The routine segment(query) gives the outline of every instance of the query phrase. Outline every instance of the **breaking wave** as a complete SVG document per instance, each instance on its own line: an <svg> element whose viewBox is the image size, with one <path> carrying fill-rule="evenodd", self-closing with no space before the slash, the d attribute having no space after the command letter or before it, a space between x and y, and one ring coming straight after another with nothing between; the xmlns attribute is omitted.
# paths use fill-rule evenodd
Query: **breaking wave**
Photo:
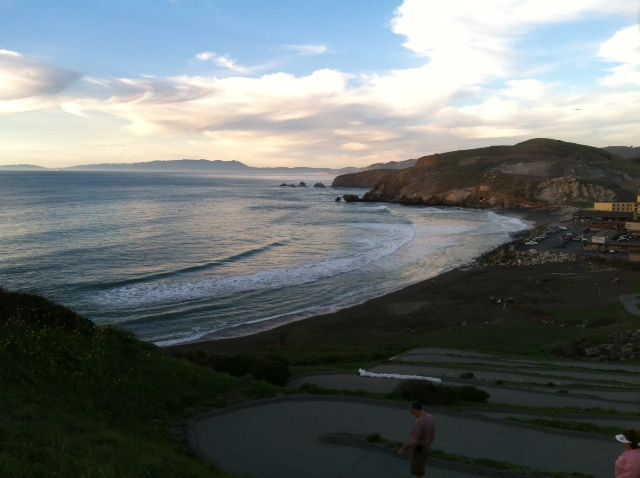
<svg viewBox="0 0 640 478"><path fill-rule="evenodd" d="M415 226L411 224L389 224L359 223L355 227L377 231L386 231L390 234L369 244L368 252L359 254L291 267L276 268L264 271L243 275L209 278L192 281L179 282L163 279L171 277L157 274L153 280L147 276L127 285L102 291L95 298L95 303L112 307L137 307L148 305L220 297L242 292L264 289L277 289L316 281L359 269L386 256L391 255L415 237Z"/></svg>

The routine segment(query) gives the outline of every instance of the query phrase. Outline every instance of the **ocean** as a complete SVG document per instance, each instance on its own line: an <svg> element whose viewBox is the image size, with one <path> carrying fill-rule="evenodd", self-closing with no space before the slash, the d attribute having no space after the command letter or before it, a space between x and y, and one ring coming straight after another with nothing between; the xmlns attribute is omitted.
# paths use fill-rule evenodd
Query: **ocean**
<svg viewBox="0 0 640 478"><path fill-rule="evenodd" d="M522 220L488 211L365 203L336 203L335 197L347 193L363 194L364 190L311 187L318 181L329 185L332 178L317 175L277 176L216 176L169 173L53 172L0 172L0 288L37 293L69 307L97 323L114 325L130 331L143 340L166 345L208 338L221 338L247 334L288 322L354 305L458 267L509 239L511 233L530 227ZM306 181L308 188L280 188L279 183Z"/></svg>

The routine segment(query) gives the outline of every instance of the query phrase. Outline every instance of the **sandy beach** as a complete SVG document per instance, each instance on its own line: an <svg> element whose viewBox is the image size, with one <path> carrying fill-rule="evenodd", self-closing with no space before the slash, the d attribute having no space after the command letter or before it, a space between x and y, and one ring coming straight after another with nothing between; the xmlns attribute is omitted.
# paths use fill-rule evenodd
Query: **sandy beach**
<svg viewBox="0 0 640 478"><path fill-rule="evenodd" d="M508 248L506 244L478 259L475 264L450 271L428 280L350 308L284 325L273 329L233 339L212 340L175 346L166 349L173 353L200 351L208 353L268 352L303 354L310 349L339 350L343 347L389 350L424 345L440 345L517 354L524 353L548 354L552 348L594 333L602 334L615 333L622 325L618 323L580 324L580 311L601 311L607 316L607 308L618 309L620 296L638 291L638 270L636 265L581 257L572 262L550 263L526 266L486 265L486 258ZM565 217L539 210L527 212L509 212L534 223L537 230L547 224L567 221Z"/></svg>

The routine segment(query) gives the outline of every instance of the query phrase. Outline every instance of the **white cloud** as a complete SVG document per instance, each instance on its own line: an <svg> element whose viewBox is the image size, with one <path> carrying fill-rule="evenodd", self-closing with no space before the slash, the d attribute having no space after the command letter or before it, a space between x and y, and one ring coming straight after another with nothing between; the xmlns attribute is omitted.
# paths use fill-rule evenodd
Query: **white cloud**
<svg viewBox="0 0 640 478"><path fill-rule="evenodd" d="M356 152L368 150L371 148L367 145L362 143L352 142L348 142L350 143L345 143L341 145L340 144L340 149L344 151L351 152Z"/></svg>
<svg viewBox="0 0 640 478"><path fill-rule="evenodd" d="M601 58L605 61L621 63L640 63L640 27L637 25L631 25L618 31L609 39L604 42L600 47L598 53Z"/></svg>
<svg viewBox="0 0 640 478"><path fill-rule="evenodd" d="M195 55L195 59L198 61L203 62L207 62L213 60L216 56L216 54L212 52L206 51L207 52L202 52Z"/></svg>
<svg viewBox="0 0 640 478"><path fill-rule="evenodd" d="M531 79L522 79L520 80L510 80L506 82L506 88L503 92L504 96L526 103L529 102L544 102L551 92L552 85L539 80Z"/></svg>
<svg viewBox="0 0 640 478"><path fill-rule="evenodd" d="M210 51L204 51L206 52L201 52L195 55L194 60L201 62L210 62L220 67L231 71L235 73L244 74L249 74L255 69L253 68L239 65L236 60L226 55L220 55Z"/></svg>
<svg viewBox="0 0 640 478"><path fill-rule="evenodd" d="M405 159L429 153L499 143L511 143L534 136L544 136L596 145L630 143L639 125L633 107L640 103L640 92L601 87L598 83L579 87L559 82L547 82L523 66L518 43L524 34L541 25L581 20L593 16L630 13L629 0L518 0L429 2L406 0L394 15L392 30L406 39L404 45L424 63L420 66L370 74L350 74L329 68L302 75L279 72L256 76L265 67L240 65L234 58L204 50L193 57L193 61L216 65L221 69L213 76L133 77L116 79L85 77L85 93L58 98L60 90L69 84L56 75L67 70L38 63L37 82L23 83L25 75L14 75L1 64L25 65L25 59L15 52L0 51L0 81L4 73L10 80L12 100L0 103L0 112L17 111L58 105L76 118L108 118L112 129L103 133L128 146L113 151L121 161L123 152L138 160L145 158L145 151L159 158L190 156L243 160L255 164L311 164L339 166ZM638 66L637 34L625 28L601 45L597 53L602 60L616 64L603 83L611 87L627 81ZM280 47L293 55L319 55L329 51L324 44L299 44Z"/></svg>
<svg viewBox="0 0 640 478"><path fill-rule="evenodd" d="M314 56L323 54L328 52L328 46L321 44L291 44L289 45L284 45L283 49L290 51L298 55L305 56Z"/></svg>
<svg viewBox="0 0 640 478"><path fill-rule="evenodd" d="M86 114L91 111L112 114L130 122L130 130L137 134L179 133L215 130L221 128L274 128L278 123L294 121L317 115L319 110L339 106L347 86L348 76L333 70L320 70L303 77L280 73L265 75L258 78L238 77L221 78L211 77L180 77L165 79L118 80L111 83L112 95L106 100L86 98L69 99L62 104L63 109L73 114Z"/></svg>
<svg viewBox="0 0 640 478"><path fill-rule="evenodd" d="M0 50L0 113L10 113L26 111L37 109L48 108L56 104L53 97L78 79L80 75L70 70L50 65L38 60L28 58L15 51L5 50Z"/></svg>
<svg viewBox="0 0 640 478"><path fill-rule="evenodd" d="M636 88L640 83L640 27L637 25L632 25L618 31L601 45L598 51L598 55L603 61L613 63L619 63L620 65L610 69L611 74L601 79L601 83L607 86L634 85Z"/></svg>
<svg viewBox="0 0 640 478"><path fill-rule="evenodd" d="M396 74L398 82L388 77L389 87L398 87L407 80L406 76L413 74L415 86L420 84L435 96L446 96L461 88L516 74L515 61L517 54L515 43L517 39L535 27L544 24L573 21L592 15L635 14L637 5L627 0L494 0L490 2L479 2L475 0L461 0L445 2L427 2L420 0L405 0L397 10L392 23L393 32L406 37L404 46L430 61L425 67Z"/></svg>
<svg viewBox="0 0 640 478"><path fill-rule="evenodd" d="M19 53L14 51L4 49L0 49L0 55L4 55L4 56L17 58L23 56Z"/></svg>

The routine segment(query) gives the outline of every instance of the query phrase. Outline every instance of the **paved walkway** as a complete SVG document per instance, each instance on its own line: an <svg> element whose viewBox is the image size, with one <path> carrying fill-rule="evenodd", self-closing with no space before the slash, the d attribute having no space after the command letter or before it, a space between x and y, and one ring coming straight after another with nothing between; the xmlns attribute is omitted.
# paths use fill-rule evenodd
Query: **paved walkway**
<svg viewBox="0 0 640 478"><path fill-rule="evenodd" d="M403 361L419 359L421 355L429 362L473 363L523 368L524 367L550 369L572 369L570 368L602 371L614 371L618 370L637 373L640 373L640 365L610 362L601 362L566 360L532 360L505 358L482 353L460 351L452 349L432 348L416 348L403 353L395 358Z"/></svg>
<svg viewBox="0 0 640 478"><path fill-rule="evenodd" d="M441 366L417 365L394 362L395 363L379 365L369 369L369 372L417 374L442 378L460 379L461 374L472 371L475 380L494 382L498 380L527 384L546 384L552 381L556 386L587 385L606 385L607 389L629 390L629 385L625 383L615 384L609 379L596 379L589 375L573 378L573 377L549 375L543 369L535 370L521 370L496 367L492 370L478 369L473 367L463 368L454 368ZM632 388L636 390L637 386ZM554 372L560 374L562 372Z"/></svg>
<svg viewBox="0 0 640 478"><path fill-rule="evenodd" d="M636 316L640 317L640 294L631 294L629 295L621 295L620 300L622 304L627 311L629 313Z"/></svg>
<svg viewBox="0 0 640 478"><path fill-rule="evenodd" d="M582 380L577 382L572 380L560 379L550 376L530 376L513 372L474 371L474 378L468 380L460 379L460 375L465 370L421 366L417 365L391 364L373 367L368 371L380 373L390 373L412 375L414 374L441 378L450 384L459 385L490 386L494 384L496 380L503 380L513 382L506 386L511 387L519 387L519 381L523 388L530 391L536 391L550 393L556 392L562 388L568 390L571 394L584 395L607 400L632 402L637 404L640 412L640 390L636 387L629 387L623 388L611 386L611 382ZM597 389L580 387L579 384L589 384L600 387ZM553 382L556 386L548 387L543 384Z"/></svg>
<svg viewBox="0 0 640 478"><path fill-rule="evenodd" d="M237 474L262 478L303 477L313 478L366 476L377 478L406 475L408 465L385 455L356 448L322 443L318 440L321 435L329 433L352 433L364 435L375 433L394 440L405 440L414 420L404 406L356 399L306 397L301 400L290 398L257 402L252 406L221 411L192 420L189 426L190 442L196 453L208 460L215 461L224 469ZM549 471L582 472L600 478L611 477L614 460L620 451L616 440L596 439L577 434L569 436L505 422L437 410L433 412L436 422L436 438L434 448L471 457L498 460ZM434 469L429 477L457 478L461 476Z"/></svg>
<svg viewBox="0 0 640 478"><path fill-rule="evenodd" d="M514 417L522 419L537 419L539 418L583 423L587 423L604 427L618 428L620 433L624 430L632 428L635 429L640 429L640 417L626 418L604 417L593 417L569 415L558 416L537 414L521 413L510 411L505 411L479 410L475 412L484 416L499 419L505 419L509 417Z"/></svg>
<svg viewBox="0 0 640 478"><path fill-rule="evenodd" d="M619 385L630 384L628 383L640 384L640 372L617 373L612 371L592 369L550 368L545 368L544 364L525 363L521 364L506 361L483 359L475 359L464 357L452 357L436 356L429 354L409 354L396 357L394 363L409 362L418 363L438 367L444 367L448 364L460 365L464 363L466 371L473 371L477 367L494 369L510 367L506 370L515 371L520 371L523 375L540 374L551 377L571 378L577 380L589 382L589 380L607 380L615 382Z"/></svg>
<svg viewBox="0 0 640 478"><path fill-rule="evenodd" d="M640 405L636 403L609 400L593 397L525 390L488 385L473 384L478 388L490 394L489 403L506 404L536 407L563 407L612 409L630 413L637 413L640 409ZM324 374L320 375L311 375L295 378L287 385L291 388L297 388L305 384L314 384L324 388L335 390L362 391L385 394L392 392L400 381L396 379L382 379L363 377L353 374ZM444 381L444 385L461 385L461 383L452 383Z"/></svg>

